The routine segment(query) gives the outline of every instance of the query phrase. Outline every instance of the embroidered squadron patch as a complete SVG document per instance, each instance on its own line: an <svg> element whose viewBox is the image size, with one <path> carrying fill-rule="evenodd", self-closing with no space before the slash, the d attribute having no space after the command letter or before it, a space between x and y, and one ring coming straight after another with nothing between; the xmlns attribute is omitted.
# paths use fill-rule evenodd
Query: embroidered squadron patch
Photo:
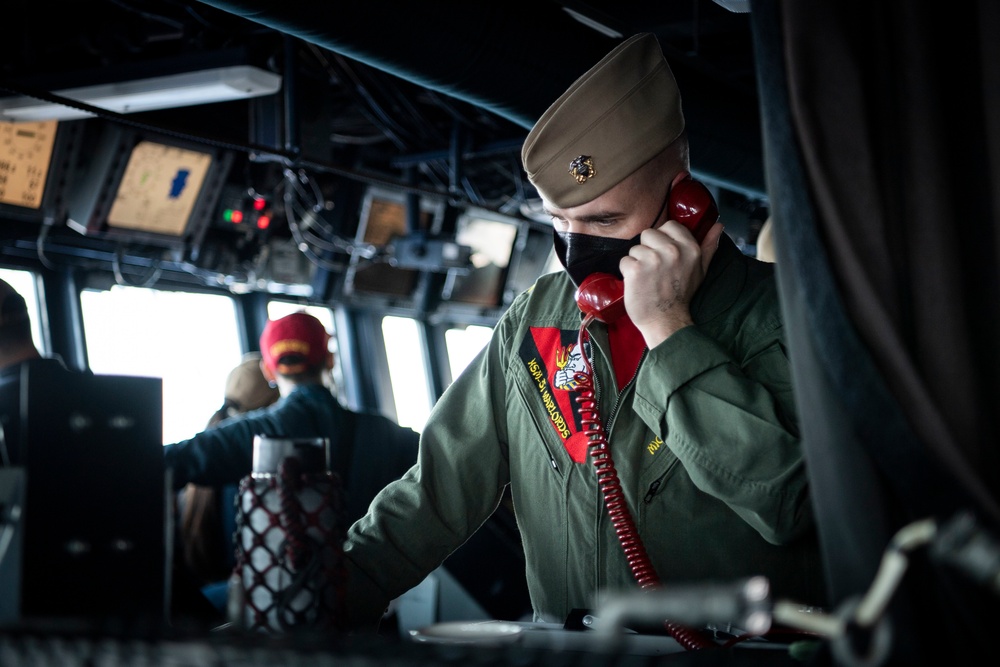
<svg viewBox="0 0 1000 667"><path fill-rule="evenodd" d="M520 357L534 380L538 395L548 414L550 422L573 461L579 463L586 462L588 437L581 430L579 407L576 403L574 393L577 387L574 377L575 372L584 370L584 351L577 346L578 330L562 330L555 328L532 327L522 343L520 351Z"/></svg>

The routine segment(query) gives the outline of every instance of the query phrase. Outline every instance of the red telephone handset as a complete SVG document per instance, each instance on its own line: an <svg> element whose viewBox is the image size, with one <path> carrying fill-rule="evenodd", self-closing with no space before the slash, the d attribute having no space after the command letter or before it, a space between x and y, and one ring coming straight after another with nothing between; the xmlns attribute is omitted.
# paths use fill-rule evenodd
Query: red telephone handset
<svg viewBox="0 0 1000 667"><path fill-rule="evenodd" d="M696 240L701 242L708 230L719 219L719 211L713 196L706 186L692 177L688 176L671 187L668 204L669 219L675 220L691 230ZM596 273L587 277L576 291L576 302L585 315L590 315L603 322L611 322L625 314L623 281L607 273Z"/></svg>

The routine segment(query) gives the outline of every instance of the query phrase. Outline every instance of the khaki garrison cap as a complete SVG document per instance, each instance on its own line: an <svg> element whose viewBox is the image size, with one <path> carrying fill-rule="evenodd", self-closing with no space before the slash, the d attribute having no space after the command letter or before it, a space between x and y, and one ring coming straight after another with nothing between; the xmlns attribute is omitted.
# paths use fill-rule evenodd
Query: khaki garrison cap
<svg viewBox="0 0 1000 667"><path fill-rule="evenodd" d="M261 355L257 353L247 353L238 366L231 370L226 380L225 397L228 401L233 402L239 411L244 412L267 406L275 402L280 396L278 389L270 386L260 368Z"/></svg>
<svg viewBox="0 0 1000 667"><path fill-rule="evenodd" d="M575 82L549 107L532 128L522 148L522 162L529 179L544 198L559 208L569 208L588 202L605 193L663 150L683 132L684 124L680 96L675 80L654 35L643 32L624 41Z"/></svg>

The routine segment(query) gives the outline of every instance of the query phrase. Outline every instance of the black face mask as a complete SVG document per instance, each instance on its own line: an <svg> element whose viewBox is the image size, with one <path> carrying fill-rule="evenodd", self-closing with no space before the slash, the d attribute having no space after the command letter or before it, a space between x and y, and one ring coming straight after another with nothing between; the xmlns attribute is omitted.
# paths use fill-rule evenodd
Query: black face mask
<svg viewBox="0 0 1000 667"><path fill-rule="evenodd" d="M628 239L609 238L579 233L561 232L553 230L555 253L577 288L591 273L608 273L622 280L619 268L620 260L626 256L632 247L639 244L641 234ZM655 226L666 207L670 190L660 210L649 227Z"/></svg>
<svg viewBox="0 0 1000 667"><path fill-rule="evenodd" d="M608 273L622 280L619 268L620 259L628 255L631 248L639 243L639 234L630 239L609 238L579 233L559 232L554 230L554 248L556 255L574 283L578 287L591 273Z"/></svg>

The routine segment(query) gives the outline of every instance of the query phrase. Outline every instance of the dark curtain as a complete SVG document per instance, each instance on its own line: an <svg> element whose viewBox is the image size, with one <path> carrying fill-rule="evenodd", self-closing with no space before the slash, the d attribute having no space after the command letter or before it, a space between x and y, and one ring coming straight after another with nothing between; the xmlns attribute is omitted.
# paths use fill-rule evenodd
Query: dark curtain
<svg viewBox="0 0 1000 667"><path fill-rule="evenodd" d="M779 283L784 305L806 455L833 603L843 608L867 591L895 534L916 520L934 519L942 537L960 516L973 520L972 540L981 548L980 569L959 566L942 538L907 554L910 563L885 615L892 627L891 658L897 664L924 664L985 654L1000 617L1000 587L985 580L991 566L996 577L1000 487L1000 165L1000 3L990 0L933 3L919 0L754 0L751 11L761 103L767 185L771 199Z"/></svg>

